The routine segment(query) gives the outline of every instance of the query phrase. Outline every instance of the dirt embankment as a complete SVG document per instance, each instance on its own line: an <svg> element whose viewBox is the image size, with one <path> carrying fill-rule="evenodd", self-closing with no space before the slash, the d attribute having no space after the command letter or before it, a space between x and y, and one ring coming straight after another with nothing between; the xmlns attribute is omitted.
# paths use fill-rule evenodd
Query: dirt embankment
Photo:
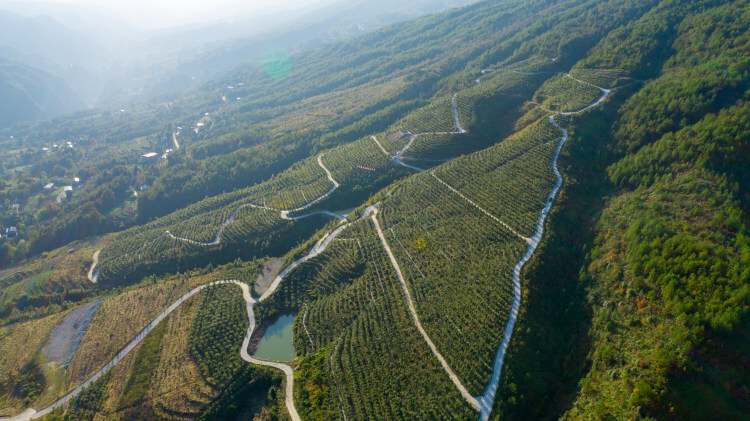
<svg viewBox="0 0 750 421"><path fill-rule="evenodd" d="M49 360L53 361L62 366L67 366L70 362L86 332L89 325L99 307L105 300L101 299L84 305L68 313L50 333L50 338L48 343L44 349L44 356Z"/></svg>
<svg viewBox="0 0 750 421"><path fill-rule="evenodd" d="M283 262L281 259L272 259L265 262L261 269L259 274L256 279L254 289L255 294L262 295L269 287L278 274L281 269Z"/></svg>

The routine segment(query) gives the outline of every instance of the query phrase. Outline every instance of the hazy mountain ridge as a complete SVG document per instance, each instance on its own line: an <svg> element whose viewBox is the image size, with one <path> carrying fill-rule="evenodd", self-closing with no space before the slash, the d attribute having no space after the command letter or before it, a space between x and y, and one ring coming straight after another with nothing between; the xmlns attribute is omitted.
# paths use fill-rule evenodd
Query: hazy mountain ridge
<svg viewBox="0 0 750 421"><path fill-rule="evenodd" d="M19 122L46 119L74 111L84 107L84 103L72 89L60 78L40 70L4 59L0 56L0 95L3 99L0 103L0 128Z"/></svg>
<svg viewBox="0 0 750 421"><path fill-rule="evenodd" d="M281 12L265 16L241 17L220 22L196 23L187 27L153 31L142 31L129 26L114 15L94 6L44 5L29 8L20 3L8 2L0 3L14 12L0 10L0 54L4 56L63 78L89 106L120 107L133 102L147 100L164 93L171 93L190 88L212 76L244 63L257 63L262 53L270 45L292 51L312 49L324 44L366 33L384 25L476 1L472 0L453 0L437 3L426 1L414 3L392 2L373 5L373 1L366 0L356 3L344 1L325 6L310 6L300 11Z"/></svg>

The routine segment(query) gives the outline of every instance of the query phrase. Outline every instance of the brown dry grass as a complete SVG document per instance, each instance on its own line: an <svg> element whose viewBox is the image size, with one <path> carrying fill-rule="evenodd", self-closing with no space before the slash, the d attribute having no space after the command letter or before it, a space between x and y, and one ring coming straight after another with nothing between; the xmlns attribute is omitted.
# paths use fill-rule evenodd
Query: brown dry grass
<svg viewBox="0 0 750 421"><path fill-rule="evenodd" d="M60 313L39 319L0 327L0 384L6 385L12 388L14 384L14 379L18 376L20 369L33 362L46 343L50 332L65 314ZM19 411L22 400L3 394L0 398L0 416L16 415Z"/></svg>
<svg viewBox="0 0 750 421"><path fill-rule="evenodd" d="M167 330L163 339L163 347L160 362L157 368L151 394L153 398L153 407L156 413L166 418L191 418L198 414L206 404L217 397L219 392L204 382L197 365L190 356L188 341L195 315L202 301L202 295L196 295L179 310L175 312L168 322Z"/></svg>
<svg viewBox="0 0 750 421"><path fill-rule="evenodd" d="M165 319L166 329L162 342L162 347L159 363L154 373L154 380L145 397L156 414L165 419L193 419L204 406L217 396L219 392L208 385L203 381L198 367L190 356L188 342L193 320L202 300L202 294L196 294ZM124 392L124 387L130 378L139 346L111 370L111 377L107 385L106 399L101 411L94 419L101 420L120 420L126 412L118 411L118 405Z"/></svg>
<svg viewBox="0 0 750 421"><path fill-rule="evenodd" d="M122 294L110 299L101 306L94 317L69 367L67 378L68 390L73 388L87 379L105 364L140 331L175 300L196 286L205 282L212 274L189 278L182 277Z"/></svg>
<svg viewBox="0 0 750 421"><path fill-rule="evenodd" d="M102 407L101 413L97 413L95 420L106 420L119 419L118 415L116 411L120 398L129 379L135 362L135 357L140 349L141 345L140 343L132 352L111 369L110 373L110 378L107 384L106 391L106 397Z"/></svg>
<svg viewBox="0 0 750 421"><path fill-rule="evenodd" d="M188 339L195 312L200 304L201 295L198 294L186 302L163 321L166 325L166 331L162 341L162 348L159 365L154 374L154 380L145 397L158 415L168 419L190 419L212 398L216 396L216 392L206 387L202 380L198 369L190 358L188 352ZM141 344L132 351L132 352L113 368L106 389L106 398L100 412L96 414L95 420L121 420L127 413L117 409L132 372ZM186 417L174 416L183 412Z"/></svg>

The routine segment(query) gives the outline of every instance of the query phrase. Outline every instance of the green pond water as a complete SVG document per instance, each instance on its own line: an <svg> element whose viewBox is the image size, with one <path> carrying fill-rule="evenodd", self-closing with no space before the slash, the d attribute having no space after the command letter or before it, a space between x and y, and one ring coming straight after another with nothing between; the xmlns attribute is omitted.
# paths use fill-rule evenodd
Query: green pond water
<svg viewBox="0 0 750 421"><path fill-rule="evenodd" d="M296 355L293 343L293 329L294 315L283 315L267 329L264 335L259 342L254 356L258 358L275 361L293 361Z"/></svg>

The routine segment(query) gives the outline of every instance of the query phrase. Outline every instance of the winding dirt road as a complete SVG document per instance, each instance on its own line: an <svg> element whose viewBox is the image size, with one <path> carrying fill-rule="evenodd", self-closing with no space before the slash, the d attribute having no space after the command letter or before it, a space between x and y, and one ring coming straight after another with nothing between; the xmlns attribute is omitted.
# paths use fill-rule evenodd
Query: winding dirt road
<svg viewBox="0 0 750 421"><path fill-rule="evenodd" d="M272 211L279 212L282 219L293 221L316 215L325 215L345 221L345 217L327 210L323 210L295 216L289 216L289 214L307 209L327 197L341 186L333 177L331 173L322 161L323 153L316 158L319 165L325 172L327 177L333 186L329 191L298 208L283 210L268 207L264 205L257 205L252 203L248 203L238 206L232 213L220 226L212 241L208 242L203 242L184 237L176 236L168 230L149 241L144 242L142 246L135 250L118 257L114 258L115 260L132 254L138 254L148 246L165 237L195 245L207 247L219 245L221 242L223 232L226 227L235 221L235 218L239 211L248 207ZM94 274L94 268L98 263L99 249L94 256L94 262L89 272L89 280L95 283L99 273L98 269Z"/></svg>
<svg viewBox="0 0 750 421"><path fill-rule="evenodd" d="M404 292L408 308L416 326L433 353L436 357L449 377L465 400L474 408L479 411L480 405L477 399L471 395L461 382L458 377L438 350L422 326L420 322L404 277L381 228L376 216L377 208L372 213L372 219L382 244L395 270Z"/></svg>
<svg viewBox="0 0 750 421"><path fill-rule="evenodd" d="M100 251L102 250L97 250L93 255L93 261L91 266L87 274L87 278L93 283L96 283L98 277L99 271L94 272L95 269L98 263L98 259Z"/></svg>
<svg viewBox="0 0 750 421"><path fill-rule="evenodd" d="M459 114L458 109L456 105L456 98L458 93L454 93L452 97L452 106L454 114L455 123L458 133L463 134L461 133L466 133L466 130L461 126Z"/></svg>
<svg viewBox="0 0 750 421"><path fill-rule="evenodd" d="M532 256L538 246L543 234L545 220L563 183L562 177L557 167L559 154L569 136L567 131L558 125L555 119L556 115L572 115L582 113L601 104L615 88L607 89L577 79L566 73L566 76L578 82L592 86L602 91L602 96L593 103L579 110L554 114L549 117L551 123L563 133L557 146L552 163L552 168L557 180L539 217L536 231L532 237L525 237L508 225L469 199L459 191L443 181L431 171L431 175L441 183L497 222L504 226L528 244L526 252L520 261L514 266L512 276L514 293L509 318L506 324L503 339L496 354L492 375L483 395L475 397L471 396L438 350L421 325L401 270L387 242L376 216L377 209L373 214L372 218L381 241L397 274L405 295L408 307L416 326L454 384L466 401L479 412L479 421L485 421L489 419L496 395L505 354L511 338L521 305L521 287L520 276L522 268ZM395 163L422 172L425 170L403 163L401 158L419 134L413 135L409 142L392 158ZM460 124L458 112L455 103L456 94L453 95L452 102L457 132L452 133L466 133ZM390 156L375 137L371 136L385 154Z"/></svg>
<svg viewBox="0 0 750 421"><path fill-rule="evenodd" d="M391 155L383 146L374 135L370 136L372 140L376 142L377 146L382 150L385 155L390 157L395 164L414 170L421 173L425 171L425 169L408 164L404 162L404 153L410 148L417 137L424 135L436 135L459 134L463 134L468 132L462 126L460 120L459 112L455 102L458 93L454 93L451 102L455 121L456 131L450 132L427 132L412 134L406 145L394 155ZM438 161L442 162L446 162L452 159Z"/></svg>
<svg viewBox="0 0 750 421"><path fill-rule="evenodd" d="M249 289L246 284L233 280L226 281L217 281L208 283L195 288L179 298L153 320L126 345L103 367L88 379L76 388L45 409L38 411L30 408L15 417L7 419L0 419L0 421L23 421L40 418L48 414L56 408L68 402L82 391L86 387L100 378L132 351L145 337L148 333L185 301L202 290L208 287L220 284L233 283L239 285L243 290L243 295L246 301L253 300L249 293ZM254 329L254 318L251 317L251 325L249 329Z"/></svg>
<svg viewBox="0 0 750 421"><path fill-rule="evenodd" d="M100 378L128 354L144 339L147 334L178 307L195 294L208 287L225 284L234 284L240 287L245 301L249 324L239 355L246 361L254 364L270 366L283 371L286 377L285 403L293 421L301 421L294 405L293 396L293 387L294 375L292 367L284 363L257 359L247 353L249 342L256 325L253 309L254 304L270 297L276 290L285 276L292 270L301 264L317 256L325 250L328 246L341 232L353 223L349 223L339 227L319 240L308 254L292 263L277 276L267 290L257 300L252 297L248 284L235 280L223 280L210 282L195 288L179 298L166 309L150 323L111 360L102 368L78 387L48 407L38 412L31 407L15 417L0 419L0 421L23 421L40 418L48 414L53 410L69 401L81 392L84 388ZM375 211L377 205L373 205L365 209L360 221Z"/></svg>
<svg viewBox="0 0 750 421"><path fill-rule="evenodd" d="M549 117L551 123L563 133L555 152L552 163L552 167L557 180L538 219L536 232L531 238L526 252L520 261L514 266L512 275L514 296L512 301L510 315L507 322L503 338L495 357L491 379L483 395L476 398L481 405L479 421L487 421L491 413L498 387L505 354L511 338L520 308L521 298L521 287L520 276L522 268L534 253L542 237L544 228L544 222L554 202L556 196L563 182L562 177L557 167L557 163L560 151L569 137L568 132L555 122L555 114ZM594 103L580 110L572 112L559 113L558 115L570 115L582 113L600 104L605 100L612 90L592 85L602 91L603 95ZM590 84L571 77L572 79L582 83Z"/></svg>

